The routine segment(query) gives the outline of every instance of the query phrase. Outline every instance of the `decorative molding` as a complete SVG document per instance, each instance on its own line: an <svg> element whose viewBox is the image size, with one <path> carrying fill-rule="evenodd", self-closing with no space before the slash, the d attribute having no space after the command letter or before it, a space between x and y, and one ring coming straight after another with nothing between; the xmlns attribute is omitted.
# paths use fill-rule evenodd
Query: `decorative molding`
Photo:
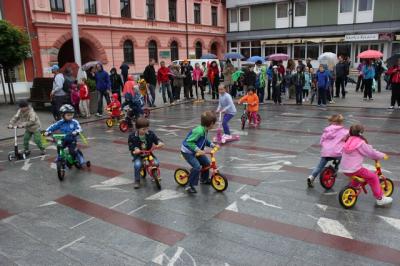
<svg viewBox="0 0 400 266"><path fill-rule="evenodd" d="M132 41L134 48L137 48L138 46L138 44L135 38L131 35L126 35L122 36L122 37L119 43L119 47L123 47L124 42L127 40L128 40Z"/></svg>

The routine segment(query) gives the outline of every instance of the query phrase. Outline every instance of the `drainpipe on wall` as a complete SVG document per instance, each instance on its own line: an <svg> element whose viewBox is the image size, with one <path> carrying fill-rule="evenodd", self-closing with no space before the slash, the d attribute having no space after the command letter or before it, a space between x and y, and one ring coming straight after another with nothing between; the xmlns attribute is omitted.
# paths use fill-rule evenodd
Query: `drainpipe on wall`
<svg viewBox="0 0 400 266"><path fill-rule="evenodd" d="M187 5L187 0L185 0L185 21L186 35L185 33L186 41L186 56L188 60L189 57L189 41L188 37L189 39L188 28L188 22Z"/></svg>
<svg viewBox="0 0 400 266"><path fill-rule="evenodd" d="M34 52L33 50L31 34L29 29L28 20L26 9L26 0L23 0L23 7L24 15L26 30L28 34L30 49L31 50L32 62L34 74L34 77L38 76L37 75L37 69L36 65Z"/></svg>

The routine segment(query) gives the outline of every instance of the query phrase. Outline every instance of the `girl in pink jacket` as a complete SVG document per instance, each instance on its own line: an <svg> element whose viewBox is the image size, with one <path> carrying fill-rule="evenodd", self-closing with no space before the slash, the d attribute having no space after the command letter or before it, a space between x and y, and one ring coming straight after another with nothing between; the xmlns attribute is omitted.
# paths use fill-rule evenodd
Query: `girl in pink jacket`
<svg viewBox="0 0 400 266"><path fill-rule="evenodd" d="M344 173L347 177L356 176L363 178L370 186L379 206L390 204L393 198L384 196L382 189L380 185L379 178L377 174L363 167L362 164L365 157L375 160L388 159L387 155L374 149L371 145L368 145L367 140L363 137L364 127L361 125L353 125L350 129L350 136L347 140L343 148L342 158L342 162L340 166L340 171ZM355 187L360 186L358 182L352 179L351 186Z"/></svg>
<svg viewBox="0 0 400 266"><path fill-rule="evenodd" d="M193 85L195 86L196 90L196 95L197 99L199 99L198 90L198 88L200 88L202 99L203 101L204 99L204 90L202 80L203 74L204 74L202 69L200 68L200 64L198 63L196 63L192 74L193 78Z"/></svg>
<svg viewBox="0 0 400 266"><path fill-rule="evenodd" d="M330 123L330 125L324 129L320 140L321 150L321 158L319 163L314 169L311 174L307 179L307 183L309 187L313 187L313 183L315 179L321 172L329 160L341 160L342 149L349 132L343 125L344 117L340 114L336 115L332 115L328 120Z"/></svg>

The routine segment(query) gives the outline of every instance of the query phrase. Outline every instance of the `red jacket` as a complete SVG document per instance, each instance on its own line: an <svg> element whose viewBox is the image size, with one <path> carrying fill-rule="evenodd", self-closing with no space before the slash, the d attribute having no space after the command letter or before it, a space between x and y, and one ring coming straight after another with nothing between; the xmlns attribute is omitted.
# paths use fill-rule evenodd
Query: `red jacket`
<svg viewBox="0 0 400 266"><path fill-rule="evenodd" d="M390 68L389 69L386 73L391 76L391 83L400 84L400 66L394 66Z"/></svg>
<svg viewBox="0 0 400 266"><path fill-rule="evenodd" d="M213 85L216 78L219 78L219 71L218 66L214 67L213 67L210 65L208 69L208 78Z"/></svg>
<svg viewBox="0 0 400 266"><path fill-rule="evenodd" d="M169 81L169 75L170 71L169 68L165 67L162 67L158 70L157 75L157 81L160 83L168 83Z"/></svg>
<svg viewBox="0 0 400 266"><path fill-rule="evenodd" d="M79 87L79 94L80 100L85 100L90 99L90 96L88 86L85 84L80 84Z"/></svg>
<svg viewBox="0 0 400 266"><path fill-rule="evenodd" d="M112 99L112 101L107 106L108 110L109 108L112 113L111 114L112 117L119 117L121 114L121 103L117 100L116 99Z"/></svg>

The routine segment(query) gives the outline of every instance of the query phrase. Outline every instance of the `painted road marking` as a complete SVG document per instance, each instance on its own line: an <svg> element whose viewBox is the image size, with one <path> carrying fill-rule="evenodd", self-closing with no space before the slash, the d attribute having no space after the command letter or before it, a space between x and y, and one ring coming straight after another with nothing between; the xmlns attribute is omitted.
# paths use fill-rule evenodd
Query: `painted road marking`
<svg viewBox="0 0 400 266"><path fill-rule="evenodd" d="M63 246L56 250L59 251L60 251L75 244L76 243L86 238L84 237L86 236L83 236Z"/></svg>
<svg viewBox="0 0 400 266"><path fill-rule="evenodd" d="M23 167L22 165L21 170L28 171L29 171L30 167L31 167L32 163L30 163L30 159L26 159L24 162Z"/></svg>
<svg viewBox="0 0 400 266"><path fill-rule="evenodd" d="M244 226L286 237L299 240L305 242L339 250L370 258L375 260L395 264L399 264L400 250L381 245L369 243L357 240L334 235L328 234L310 229L284 223L264 218L260 218L256 216L225 210L215 216L215 218L228 222Z"/></svg>
<svg viewBox="0 0 400 266"><path fill-rule="evenodd" d="M247 194L245 194L240 197L240 199L242 199L244 201L250 200L255 202L260 203L265 206L279 209L282 209L282 207L275 205L267 203L265 201L254 198Z"/></svg>
<svg viewBox="0 0 400 266"><path fill-rule="evenodd" d="M240 188L235 191L235 193L238 193L248 185L242 185Z"/></svg>
<svg viewBox="0 0 400 266"><path fill-rule="evenodd" d="M173 230L129 215L97 204L71 195L66 195L66 196L59 198L55 201L65 206L69 207L96 218L138 234L171 246L175 244L186 236L184 233Z"/></svg>
<svg viewBox="0 0 400 266"><path fill-rule="evenodd" d="M130 215L146 207L148 205L146 204L143 205L129 212L128 211L128 215Z"/></svg>
<svg viewBox="0 0 400 266"><path fill-rule="evenodd" d="M224 209L229 210L235 212L239 212L237 204L237 202L235 201Z"/></svg>
<svg viewBox="0 0 400 266"><path fill-rule="evenodd" d="M49 201L49 202L39 205L39 207L45 207L55 205L58 203L54 201Z"/></svg>
<svg viewBox="0 0 400 266"><path fill-rule="evenodd" d="M323 232L329 234L343 237L351 239L353 239L352 235L350 233L339 221L322 217L320 217L317 222L317 224Z"/></svg>
<svg viewBox="0 0 400 266"><path fill-rule="evenodd" d="M176 251L174 255L170 258L164 253L161 254L152 260L153 263L160 265L164 265L164 259L166 260L167 266L174 266L177 261L179 260L183 263L179 263L182 265L192 266L196 266L197 265L192 255L191 255L183 248L178 246ZM189 261L186 261L182 258L180 257L184 254L185 254L189 257L190 261L190 263L189 265Z"/></svg>
<svg viewBox="0 0 400 266"><path fill-rule="evenodd" d="M146 198L146 200L158 200L162 201L172 199L187 197L187 194L172 190L168 189L165 189L161 191Z"/></svg>
<svg viewBox="0 0 400 266"><path fill-rule="evenodd" d="M317 207L324 211L326 211L328 207L327 205L321 204L316 204Z"/></svg>
<svg viewBox="0 0 400 266"><path fill-rule="evenodd" d="M400 230L400 219L393 218L389 217L381 216L378 215L378 217L379 217L387 223L398 230Z"/></svg>
<svg viewBox="0 0 400 266"><path fill-rule="evenodd" d="M0 220L4 219L13 215L13 214L7 211L8 210L0 209Z"/></svg>

